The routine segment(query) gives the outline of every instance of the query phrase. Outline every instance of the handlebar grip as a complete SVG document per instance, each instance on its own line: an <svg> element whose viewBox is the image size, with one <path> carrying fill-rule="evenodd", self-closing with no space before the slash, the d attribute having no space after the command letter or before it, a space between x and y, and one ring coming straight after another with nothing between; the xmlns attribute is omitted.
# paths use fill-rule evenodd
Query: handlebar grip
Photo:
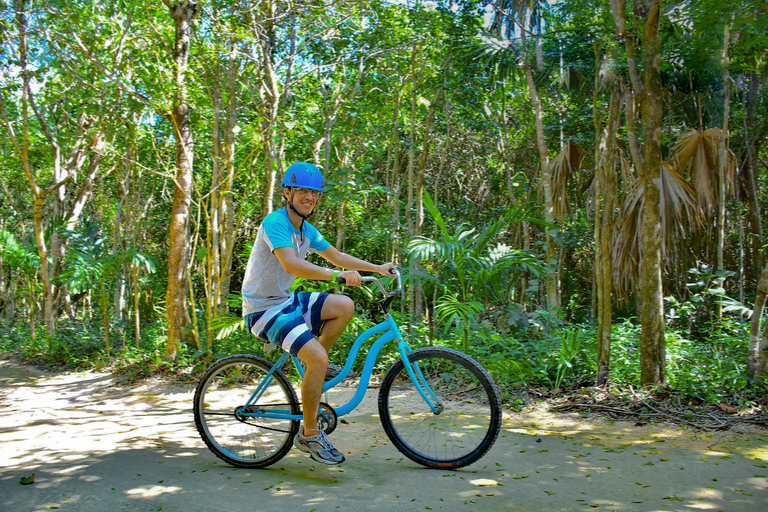
<svg viewBox="0 0 768 512"><path fill-rule="evenodd" d="M336 283L339 284L346 284L346 280L345 279L341 277L337 277L336 279Z"/></svg>

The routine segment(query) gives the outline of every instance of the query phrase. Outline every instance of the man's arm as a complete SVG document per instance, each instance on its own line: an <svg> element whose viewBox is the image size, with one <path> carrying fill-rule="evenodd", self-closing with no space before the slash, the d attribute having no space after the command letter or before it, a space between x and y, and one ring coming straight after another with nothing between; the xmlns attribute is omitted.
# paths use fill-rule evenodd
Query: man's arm
<svg viewBox="0 0 768 512"><path fill-rule="evenodd" d="M357 270L373 272L377 272L386 276L394 266L390 263L375 265L342 252L331 246L327 249L317 253L332 264L349 270L340 272L338 276L345 279L348 286L360 286L362 282ZM274 250L275 254L286 272L298 277L314 280L331 280L333 276L333 269L321 267L298 257L293 247L281 247Z"/></svg>
<svg viewBox="0 0 768 512"><path fill-rule="evenodd" d="M298 257L293 247L280 247L273 250L285 271L297 277L314 280L332 280L333 269L321 267Z"/></svg>
<svg viewBox="0 0 768 512"><path fill-rule="evenodd" d="M392 263L386 263L381 265L377 265L360 259L340 251L331 245L329 248L318 253L321 256L332 264L339 267L351 270L373 272L377 272L385 276L391 276L390 270L395 268Z"/></svg>

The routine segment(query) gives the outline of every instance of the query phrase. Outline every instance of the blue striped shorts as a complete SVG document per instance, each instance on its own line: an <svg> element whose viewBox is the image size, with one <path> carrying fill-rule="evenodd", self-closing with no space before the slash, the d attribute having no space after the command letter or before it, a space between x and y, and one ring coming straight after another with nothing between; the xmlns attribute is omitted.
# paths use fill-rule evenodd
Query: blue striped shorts
<svg viewBox="0 0 768 512"><path fill-rule="evenodd" d="M302 347L314 337L319 336L322 322L321 317L322 306L328 295L327 293L301 291L291 295L288 300L263 312L257 312L246 316L246 321L252 334L261 339L273 343L296 357Z"/></svg>

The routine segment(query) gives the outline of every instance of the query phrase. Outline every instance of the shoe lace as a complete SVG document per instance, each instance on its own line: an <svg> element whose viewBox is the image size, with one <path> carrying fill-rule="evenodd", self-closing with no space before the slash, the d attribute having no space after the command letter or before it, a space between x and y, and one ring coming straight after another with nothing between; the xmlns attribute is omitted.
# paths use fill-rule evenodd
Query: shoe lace
<svg viewBox="0 0 768 512"><path fill-rule="evenodd" d="M329 439L328 439L326 434L324 430L320 429L314 437L321 446L327 450L332 450L333 446Z"/></svg>

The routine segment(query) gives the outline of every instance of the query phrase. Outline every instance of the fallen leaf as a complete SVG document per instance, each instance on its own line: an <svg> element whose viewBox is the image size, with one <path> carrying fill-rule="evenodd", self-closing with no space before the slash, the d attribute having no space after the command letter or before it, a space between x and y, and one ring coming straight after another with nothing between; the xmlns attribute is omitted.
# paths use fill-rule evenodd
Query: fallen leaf
<svg viewBox="0 0 768 512"><path fill-rule="evenodd" d="M720 409L724 412L731 414L734 414L738 412L738 409L730 405L723 402L721 402L717 404Z"/></svg>
<svg viewBox="0 0 768 512"><path fill-rule="evenodd" d="M35 478L35 474L33 472L30 476L26 477L21 477L20 482L21 485L30 485L34 483Z"/></svg>

